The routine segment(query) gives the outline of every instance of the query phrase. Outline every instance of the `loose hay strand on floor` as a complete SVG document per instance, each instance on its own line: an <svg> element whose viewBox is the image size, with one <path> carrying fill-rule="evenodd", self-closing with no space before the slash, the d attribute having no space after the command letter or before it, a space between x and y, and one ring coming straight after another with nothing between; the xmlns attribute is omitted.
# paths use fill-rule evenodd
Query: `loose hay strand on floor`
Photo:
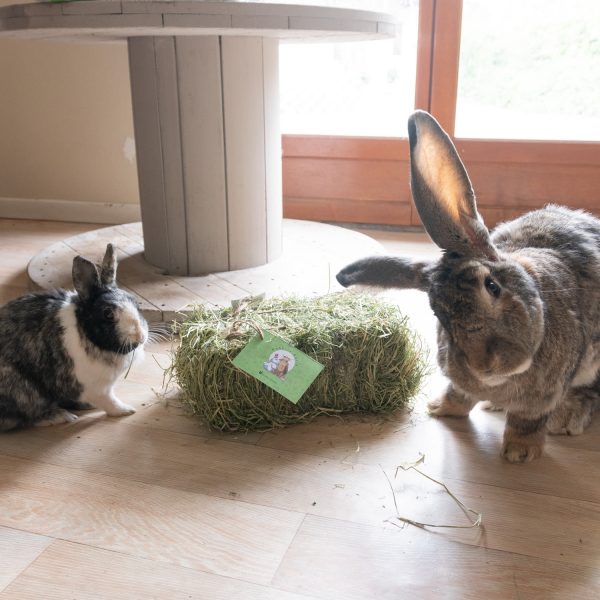
<svg viewBox="0 0 600 600"><path fill-rule="evenodd" d="M190 318L176 326L182 342L174 354L171 372L182 390L182 401L187 408L215 429L223 431L264 430L309 420L321 414L364 413L387 413L408 406L419 390L427 365L424 347L417 335L409 329L407 320L395 306L371 296L348 293L338 293L316 298L275 298L225 309L199 305ZM262 383L234 366L231 361L256 333L256 327L272 332L324 365L324 369L297 404L293 404ZM236 323L235 335L226 337Z"/></svg>

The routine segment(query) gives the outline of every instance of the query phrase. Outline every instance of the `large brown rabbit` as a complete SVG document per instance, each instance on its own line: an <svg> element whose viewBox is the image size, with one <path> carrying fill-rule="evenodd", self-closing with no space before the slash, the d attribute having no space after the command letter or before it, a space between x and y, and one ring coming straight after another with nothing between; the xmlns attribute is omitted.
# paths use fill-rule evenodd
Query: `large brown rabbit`
<svg viewBox="0 0 600 600"><path fill-rule="evenodd" d="M600 220L584 212L553 206L532 212L496 228L491 236L477 211L473 189L465 169L450 138L431 115L420 110L411 116L408 124L411 161L411 187L417 210L432 240L445 251L441 259L432 263L387 256L369 257L350 264L336 276L342 285L360 284L384 287L414 288L426 291L438 322L438 363L451 382L442 397L428 404L432 415L466 416L478 401L487 400L508 411L502 453L510 462L526 462L540 456L547 432L579 435L590 422L599 397L600 337Z"/></svg>

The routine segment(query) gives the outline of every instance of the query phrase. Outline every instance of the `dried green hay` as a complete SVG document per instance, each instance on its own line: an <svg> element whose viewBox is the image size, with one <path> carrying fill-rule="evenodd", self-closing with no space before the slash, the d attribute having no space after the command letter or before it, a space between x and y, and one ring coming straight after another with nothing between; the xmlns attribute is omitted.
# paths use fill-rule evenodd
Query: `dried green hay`
<svg viewBox="0 0 600 600"><path fill-rule="evenodd" d="M264 430L307 421L321 414L336 415L347 413L388 413L409 406L419 389L427 367L424 346L397 307L372 296L345 292L314 298L278 298L239 304L235 309L198 306L188 319L175 326L181 342L174 354L170 373L181 388L183 405L213 428L222 431ZM269 330L324 365L324 369L296 405L262 383L234 366L231 361L258 330Z"/></svg>

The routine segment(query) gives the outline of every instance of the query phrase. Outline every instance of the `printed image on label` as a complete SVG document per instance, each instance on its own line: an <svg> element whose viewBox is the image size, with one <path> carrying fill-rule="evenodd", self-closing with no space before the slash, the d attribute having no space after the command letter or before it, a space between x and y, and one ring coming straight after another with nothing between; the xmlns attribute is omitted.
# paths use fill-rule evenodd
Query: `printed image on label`
<svg viewBox="0 0 600 600"><path fill-rule="evenodd" d="M295 365L295 358L292 353L282 349L278 349L269 356L269 360L263 364L263 368L267 371L274 374L282 380L285 380L288 373L291 372Z"/></svg>
<svg viewBox="0 0 600 600"><path fill-rule="evenodd" d="M248 343L233 360L233 364L237 367L258 379L294 403L299 400L324 367L319 363L282 339L268 332L264 332L264 339L257 335L252 339Z"/></svg>

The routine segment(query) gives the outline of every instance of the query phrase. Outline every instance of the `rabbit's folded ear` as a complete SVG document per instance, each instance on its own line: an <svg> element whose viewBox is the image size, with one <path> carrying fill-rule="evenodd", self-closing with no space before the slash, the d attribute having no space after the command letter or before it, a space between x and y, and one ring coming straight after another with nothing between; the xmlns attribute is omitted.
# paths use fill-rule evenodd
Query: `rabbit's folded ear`
<svg viewBox="0 0 600 600"><path fill-rule="evenodd" d="M430 114L424 111L417 111L409 118L408 126L411 162L411 187L413 196L420 218L433 241L441 248L465 256L483 256L491 260L497 260L498 255L490 239L489 232L485 226L477 210L473 189L465 168L452 141L439 124Z"/></svg>
<svg viewBox="0 0 600 600"><path fill-rule="evenodd" d="M72 274L73 282L75 289L81 298L85 300L96 290L101 286L100 278L97 267L91 262L80 256L78 256L73 259Z"/></svg>
<svg viewBox="0 0 600 600"><path fill-rule="evenodd" d="M117 257L116 249L110 242L107 246L100 272L100 279L102 284L106 286L116 286Z"/></svg>
<svg viewBox="0 0 600 600"><path fill-rule="evenodd" d="M435 267L435 262L419 261L392 256L372 256L355 261L340 271L336 276L338 282L345 288L355 284L388 288L429 290L431 270Z"/></svg>

